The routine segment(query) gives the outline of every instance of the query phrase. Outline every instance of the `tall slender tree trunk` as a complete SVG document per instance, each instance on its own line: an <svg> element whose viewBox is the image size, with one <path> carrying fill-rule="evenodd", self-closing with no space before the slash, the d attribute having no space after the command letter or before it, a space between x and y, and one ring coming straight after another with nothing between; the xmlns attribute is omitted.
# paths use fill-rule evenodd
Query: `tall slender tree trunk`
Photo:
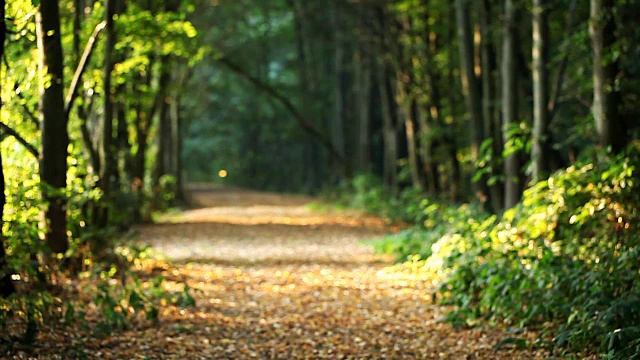
<svg viewBox="0 0 640 360"><path fill-rule="evenodd" d="M383 121L383 134L384 150L383 167L384 181L391 189L395 193L398 189L398 172L397 168L398 152L397 130L394 122L394 118L392 114L390 88L385 63L382 58L377 68L378 82L378 87L381 105L381 109Z"/></svg>
<svg viewBox="0 0 640 360"><path fill-rule="evenodd" d="M515 42L516 36L516 11L513 0L505 0L505 17L503 29L502 77L502 105L503 127L503 142L506 144L509 140L509 135L508 131L509 127L517 122L517 90L516 67L516 46ZM516 205L520 198L521 193L519 181L520 166L517 154L513 153L506 157L504 161L505 185L505 208L507 209Z"/></svg>
<svg viewBox="0 0 640 360"><path fill-rule="evenodd" d="M362 173L371 171L371 143L370 145L371 134L370 99L371 83L369 60L366 53L363 49L356 50L354 61L355 75L354 90L356 101L357 138L356 157L356 170Z"/></svg>
<svg viewBox="0 0 640 360"><path fill-rule="evenodd" d="M626 129L620 115L621 94L615 83L619 68L618 60L608 58L607 53L615 42L615 22L613 16L614 0L590 0L590 31L593 53L593 105L592 110L595 122L599 145L603 148L610 146L614 153L621 151L627 143Z"/></svg>
<svg viewBox="0 0 640 360"><path fill-rule="evenodd" d="M533 44L532 48L533 70L533 128L532 151L532 177L535 182L542 180L550 173L550 163L549 159L550 149L549 119L548 72L547 66L549 59L549 38L547 14L549 9L549 4L547 0L533 0L533 17L532 26Z"/></svg>
<svg viewBox="0 0 640 360"><path fill-rule="evenodd" d="M334 57L333 61L335 77L333 83L333 114L330 125L331 137L332 142L340 156L344 158L345 152L345 136L344 131L345 127L344 120L344 93L343 89L344 65L344 37L343 20L339 2L332 2L334 38ZM344 175L344 171L338 169L339 164L333 161L334 172L336 176Z"/></svg>
<svg viewBox="0 0 640 360"><path fill-rule="evenodd" d="M170 111L171 93L169 89L171 82L171 73L172 61L169 55L164 55L161 59L161 71L158 83L159 91L163 94L160 98L158 118L158 147L156 165L153 178L153 184L154 188L159 189L162 176L171 174L171 162L172 136Z"/></svg>
<svg viewBox="0 0 640 360"><path fill-rule="evenodd" d="M478 8L478 21L481 37L481 44L480 53L481 61L482 111L484 123L484 136L493 140L492 148L494 156L491 160L491 167L497 171L501 163L502 139L500 117L498 108L495 104L498 102L497 95L497 66L496 55L491 28L491 9L489 0L480 0L477 2ZM489 188L492 209L496 212L500 212L504 206L503 194L504 186L501 181L495 181Z"/></svg>
<svg viewBox="0 0 640 360"><path fill-rule="evenodd" d="M460 161L458 158L458 147L455 135L454 125L455 121L452 121L452 124L448 125L450 129L450 137L447 142L449 159L450 159L450 199L455 202L459 200L460 192L460 188L462 181ZM449 45L449 51L453 54L456 50L455 46L456 32L456 7L454 2L449 2L448 13L448 19L449 25L447 31L447 37ZM452 88L457 87L455 74L456 66L453 56L449 56L447 66L447 78L446 83ZM449 90L446 101L451 117L455 119L455 92Z"/></svg>
<svg viewBox="0 0 640 360"><path fill-rule="evenodd" d="M1 150L0 152L0 298L6 298L15 292L15 288L12 281L11 276L12 270L8 267L4 244L3 220L4 208L6 203L4 170ZM4 54L4 49L6 37L5 8L6 2L5 0L0 0L0 58L3 58ZM0 95L0 110L3 103ZM0 78L0 84L4 80Z"/></svg>
<svg viewBox="0 0 640 360"><path fill-rule="evenodd" d="M181 101L180 90L174 92L174 95L170 110L172 125L172 142L173 148L171 152L172 156L172 167L176 182L176 189L175 198L176 202L183 204L186 200L182 175L182 163L181 159L182 147L182 136L181 115L180 111ZM179 82L184 85L183 81Z"/></svg>
<svg viewBox="0 0 640 360"><path fill-rule="evenodd" d="M66 201L62 194L66 186L67 156L68 139L67 120L64 112L63 77L63 55L61 42L59 8L57 0L42 0L36 16L36 29L38 49L40 56L39 66L40 82L40 100L39 109L41 124L40 179L43 184L43 197L48 205L45 209L46 229L45 237L48 248L55 253L64 253L68 248L66 209Z"/></svg>
<svg viewBox="0 0 640 360"><path fill-rule="evenodd" d="M420 140L421 156L424 164L424 168L426 179L427 189L430 193L435 195L440 192L440 174L438 170L438 163L434 156L437 149L442 142L440 139L436 139L433 135L433 128L445 128L440 115L441 109L440 74L435 70L434 61L434 56L437 50L438 44L438 38L436 32L431 31L429 14L425 22L425 31L423 36L425 41L424 52L424 64L422 65L426 70L426 79L429 85L427 88L428 93L427 97L428 103L424 104L421 113L420 119L421 133ZM425 5L429 6L428 1Z"/></svg>
<svg viewBox="0 0 640 360"><path fill-rule="evenodd" d="M6 298L15 292L15 288L12 281L11 276L12 271L9 266L8 267L4 244L5 238L2 229L3 222L2 217L4 213L4 207L6 203L5 188L4 171L2 161L2 155L0 151L0 231L0 298ZM4 25L1 31L0 40L2 40L2 44L4 44ZM4 1L0 1L0 5L4 10ZM2 14L2 19L4 19L4 11L0 11ZM4 24L4 21L0 21L0 26ZM3 48L0 52L0 56L3 54Z"/></svg>
<svg viewBox="0 0 640 360"><path fill-rule="evenodd" d="M115 96L112 86L112 72L114 68L115 60L115 55L114 51L117 38L114 20L116 14L117 4L117 0L105 0L105 16L106 20L104 57L103 80L104 95L103 102L103 112L101 120L98 154L100 159L99 180L98 185L107 201L110 199L114 180L115 158L115 152L116 150L114 145L113 122L115 112L114 101ZM108 207L104 204L100 207L97 221L99 226L106 226L108 222Z"/></svg>
<svg viewBox="0 0 640 360"><path fill-rule="evenodd" d="M417 103L415 99L409 99L404 89L399 89L399 104L398 108L402 115L400 118L404 119L406 137L408 154L408 165L410 170L412 183L413 187L420 190L424 190L425 188L424 178L418 151L419 148L417 134L419 130L418 119L417 121L418 111Z"/></svg>
<svg viewBox="0 0 640 360"><path fill-rule="evenodd" d="M482 111L480 88L474 69L474 53L472 33L469 16L469 8L465 0L456 0L455 2L458 33L459 52L460 60L460 69L463 93L465 98L467 110L470 118L471 150L472 159L475 164L479 158L479 150L484 138ZM486 180L485 178L474 184L474 191L481 200L487 199Z"/></svg>

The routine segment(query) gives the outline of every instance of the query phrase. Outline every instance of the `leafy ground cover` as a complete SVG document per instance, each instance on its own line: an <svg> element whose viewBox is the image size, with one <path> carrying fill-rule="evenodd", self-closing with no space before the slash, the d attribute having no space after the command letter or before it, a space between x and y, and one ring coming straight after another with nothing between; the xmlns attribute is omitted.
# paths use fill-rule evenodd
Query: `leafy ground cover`
<svg viewBox="0 0 640 360"><path fill-rule="evenodd" d="M432 302L436 289L429 276L406 265L393 265L393 258L376 254L362 242L380 237L392 231L383 220L347 212L311 211L306 205L311 199L235 190L229 191L202 188L191 195L197 208L163 217L161 224L139 227L140 240L172 258L172 262L160 260L136 261L135 272L143 289L161 287L166 295L158 297L157 320L148 320L143 315L124 323L121 329L105 333L97 332L95 327L105 307L86 308L85 321L77 321L64 326L52 324L41 330L32 348L28 349L15 345L7 358L166 359L379 359L544 359L550 356L549 349L533 346L539 333L494 323L479 324L475 327L455 328L445 321L447 308ZM83 289L82 284L69 284L69 288Z"/></svg>
<svg viewBox="0 0 640 360"><path fill-rule="evenodd" d="M532 185L526 190L521 203L501 214L492 214L482 209L481 203L457 204L432 197L418 196L390 196L375 178L360 175L351 185L342 201L370 212L409 221L414 225L374 243L376 251L394 255L418 271L431 274L433 279L439 279L438 293L442 304L452 305L454 310L448 314L448 321L460 326L472 326L489 321L507 323L515 327L538 327L544 335L538 340L558 347L558 353L589 350L601 353L604 359L640 359L640 288L637 283L640 246L637 227L640 205L637 170L640 157L638 146L632 146L619 155L595 153L554 174L548 179Z"/></svg>

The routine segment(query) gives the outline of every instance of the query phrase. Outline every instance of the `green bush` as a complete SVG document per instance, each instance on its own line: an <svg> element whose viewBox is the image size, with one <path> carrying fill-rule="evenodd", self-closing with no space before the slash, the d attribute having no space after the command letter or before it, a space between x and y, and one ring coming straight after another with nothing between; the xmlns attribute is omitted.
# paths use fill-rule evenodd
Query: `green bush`
<svg viewBox="0 0 640 360"><path fill-rule="evenodd" d="M498 320L520 327L553 323L554 344L579 350L597 343L608 358L637 358L640 351L640 287L636 279L640 278L640 236L638 226L640 214L640 195L638 177L640 150L631 147L624 155L609 157L600 154L598 161L584 161L559 172L526 190L521 204L505 212L500 220L470 205L457 206L427 199L402 203L409 206L402 216L413 219L419 226L399 232L375 244L378 251L395 253L401 260L409 259L413 264L441 279L440 293L445 304L454 305L455 311L450 314L450 320L459 325L471 325L483 318ZM384 196L370 190L359 198L372 202ZM400 200L387 202L386 209L393 209L400 205Z"/></svg>
<svg viewBox="0 0 640 360"><path fill-rule="evenodd" d="M446 259L445 266L451 269L441 288L447 302L459 307L453 318L459 321L479 316L499 318L521 326L549 321L561 324L555 340L558 345L568 345L578 348L595 343L601 344L603 351L621 357L637 353L640 330L640 288L636 281L640 274L640 238L638 232L640 201L636 170L639 164L638 149L630 149L627 155L610 158L593 163L577 165L559 172L547 180L536 184L526 191L521 205L506 212L500 222L487 231L473 234L463 230L459 240L465 250L438 254Z"/></svg>

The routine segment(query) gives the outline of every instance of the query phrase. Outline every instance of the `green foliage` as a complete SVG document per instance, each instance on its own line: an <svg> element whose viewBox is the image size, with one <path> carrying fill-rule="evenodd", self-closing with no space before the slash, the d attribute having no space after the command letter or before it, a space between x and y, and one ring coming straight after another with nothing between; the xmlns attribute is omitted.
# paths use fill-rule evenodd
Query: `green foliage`
<svg viewBox="0 0 640 360"><path fill-rule="evenodd" d="M637 170L640 165L640 152L637 147L631 147L626 154L614 157L601 155L597 162L582 162L557 173L547 180L533 185L525 192L522 204L505 212L500 221L466 205L458 207L425 201L421 204L425 228L405 230L376 245L379 251L391 251L404 259L415 253L425 260L419 263L424 271L430 270L442 278L441 292L444 302L457 307L449 319L458 325L472 325L479 319L498 319L517 326L540 325L550 321L559 325L554 340L557 345L580 349L596 343L611 358L625 358L637 353L640 342L640 288L637 283L640 269L640 240L637 226L640 214L640 193L638 189Z"/></svg>

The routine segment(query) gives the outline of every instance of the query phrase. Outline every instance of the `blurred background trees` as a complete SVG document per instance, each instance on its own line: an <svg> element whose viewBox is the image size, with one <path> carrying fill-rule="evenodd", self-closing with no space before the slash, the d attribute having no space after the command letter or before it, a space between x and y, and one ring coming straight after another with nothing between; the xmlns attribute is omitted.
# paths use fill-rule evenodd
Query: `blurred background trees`
<svg viewBox="0 0 640 360"><path fill-rule="evenodd" d="M201 31L203 43L214 48L196 68L186 87L184 153L186 175L192 180L217 181L265 189L314 192L360 173L374 173L391 189L409 186L460 201L474 199L497 213L515 205L532 179L540 179L598 148L619 151L638 134L634 122L636 99L620 90L638 82L633 43L638 37L626 11L638 5L632 0L615 5L569 1L554 2L491 1L326 1L202 2L192 20ZM228 177L219 180L217 173L227 169ZM602 108L612 102L607 112Z"/></svg>
<svg viewBox="0 0 640 360"><path fill-rule="evenodd" d="M346 189L356 175L368 174L352 184L364 188L380 181L382 189L393 197L440 199L449 203L470 202L489 213L498 214L518 205L528 186L580 161L598 163L638 140L640 34L638 0L543 1L343 0L196 0L186 1L130 0L16 0L2 3L2 57L0 135L4 195L0 260L1 296L8 296L16 290L10 279L55 285L54 271L72 267L73 259L110 248L116 233L138 222L151 220L152 212L183 202L185 182L214 182L277 191L317 193L324 189Z"/></svg>

